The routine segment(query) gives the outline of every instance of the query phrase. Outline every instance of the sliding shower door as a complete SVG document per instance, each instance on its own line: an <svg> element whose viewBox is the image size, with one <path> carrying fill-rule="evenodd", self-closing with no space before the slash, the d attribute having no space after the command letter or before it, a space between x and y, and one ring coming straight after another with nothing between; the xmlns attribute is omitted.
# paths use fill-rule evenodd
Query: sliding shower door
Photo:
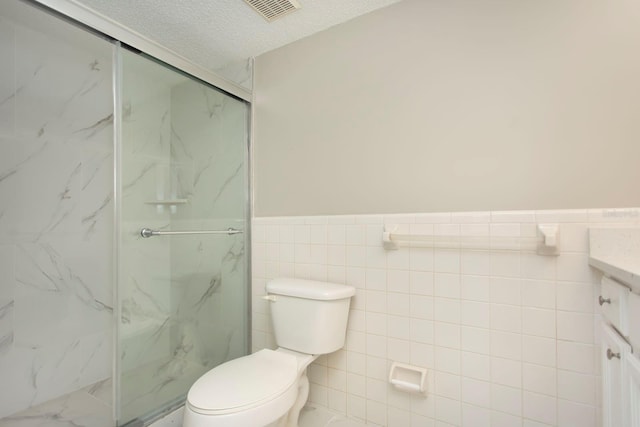
<svg viewBox="0 0 640 427"><path fill-rule="evenodd" d="M146 420L182 402L191 384L206 371L228 360L248 354L248 276L247 272L248 228L248 189L247 164L248 142L248 104L136 53L121 48L117 62L121 85L117 93L117 130L119 134L116 197L119 215L117 226L118 316L116 375L116 415L119 425ZM183 234L156 234L146 238L141 235L142 228L163 232L190 231ZM237 229L237 234L210 232Z"/></svg>

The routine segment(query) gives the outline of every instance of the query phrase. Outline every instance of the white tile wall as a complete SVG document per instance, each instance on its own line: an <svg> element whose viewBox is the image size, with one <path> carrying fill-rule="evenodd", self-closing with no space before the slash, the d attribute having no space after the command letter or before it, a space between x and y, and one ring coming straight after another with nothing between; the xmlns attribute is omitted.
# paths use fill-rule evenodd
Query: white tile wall
<svg viewBox="0 0 640 427"><path fill-rule="evenodd" d="M261 298L267 280L281 275L351 284L358 289L352 303L345 349L319 359L310 369L310 401L371 425L390 426L595 427L599 425L597 390L599 372L594 298L599 277L587 264L588 243L587 230L590 223L640 223L639 209L448 213L436 214L258 218L253 219L253 349L275 348L267 304ZM399 224L403 233L487 236L531 236L537 222L560 222L561 255L547 258L528 252L506 252L483 250L453 250L403 247L395 251L382 250L381 235L384 224ZM424 398L398 392L385 381L392 360L428 367L428 396Z"/></svg>

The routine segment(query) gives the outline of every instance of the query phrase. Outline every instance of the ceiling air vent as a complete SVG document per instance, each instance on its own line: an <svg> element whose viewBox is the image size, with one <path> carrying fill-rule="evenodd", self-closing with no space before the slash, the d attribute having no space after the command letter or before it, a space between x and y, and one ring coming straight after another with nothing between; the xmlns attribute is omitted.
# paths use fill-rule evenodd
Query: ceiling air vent
<svg viewBox="0 0 640 427"><path fill-rule="evenodd" d="M300 8L300 4L295 0L244 0L264 18L269 22L270 22L292 12Z"/></svg>

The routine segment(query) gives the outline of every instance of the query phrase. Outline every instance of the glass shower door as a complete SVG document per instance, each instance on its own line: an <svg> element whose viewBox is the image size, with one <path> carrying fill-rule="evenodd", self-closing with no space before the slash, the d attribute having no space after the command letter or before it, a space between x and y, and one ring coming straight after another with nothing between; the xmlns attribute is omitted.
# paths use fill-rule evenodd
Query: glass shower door
<svg viewBox="0 0 640 427"><path fill-rule="evenodd" d="M248 150L248 104L135 53L120 48L119 63L121 78L119 122L121 131L117 172L118 231L118 294L119 310L116 371L116 415L119 425L146 420L162 411L181 403L192 383L205 372L223 362L248 353L248 276L247 272L248 206L247 156ZM159 231L196 231L192 234L140 236L143 228ZM208 234L204 232L231 228L243 231L236 234Z"/></svg>

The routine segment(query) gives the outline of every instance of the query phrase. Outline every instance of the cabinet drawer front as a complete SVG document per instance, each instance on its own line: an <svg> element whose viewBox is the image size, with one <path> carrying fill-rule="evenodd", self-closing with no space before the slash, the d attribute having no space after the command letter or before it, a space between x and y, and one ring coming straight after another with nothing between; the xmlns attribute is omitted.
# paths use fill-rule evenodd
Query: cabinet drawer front
<svg viewBox="0 0 640 427"><path fill-rule="evenodd" d="M625 360L631 350L628 345L612 327L602 322L601 347L602 379L602 405L603 427L619 427L628 425L627 421L629 412L628 403L628 399L624 397L626 392L625 387Z"/></svg>
<svg viewBox="0 0 640 427"><path fill-rule="evenodd" d="M629 381L628 387L629 391L629 423L630 427L640 427L640 360L634 355L629 355L625 361L626 363L626 372L628 373Z"/></svg>
<svg viewBox="0 0 640 427"><path fill-rule="evenodd" d="M628 317L627 312L628 296L630 292L628 288L613 280L607 277L603 277L601 283L601 292L599 298L602 316L617 329L621 333L625 336L629 336Z"/></svg>
<svg viewBox="0 0 640 427"><path fill-rule="evenodd" d="M630 292L628 296L628 309L627 311L629 319L628 323L629 329L629 339L635 351L636 355L640 355L640 295Z"/></svg>

